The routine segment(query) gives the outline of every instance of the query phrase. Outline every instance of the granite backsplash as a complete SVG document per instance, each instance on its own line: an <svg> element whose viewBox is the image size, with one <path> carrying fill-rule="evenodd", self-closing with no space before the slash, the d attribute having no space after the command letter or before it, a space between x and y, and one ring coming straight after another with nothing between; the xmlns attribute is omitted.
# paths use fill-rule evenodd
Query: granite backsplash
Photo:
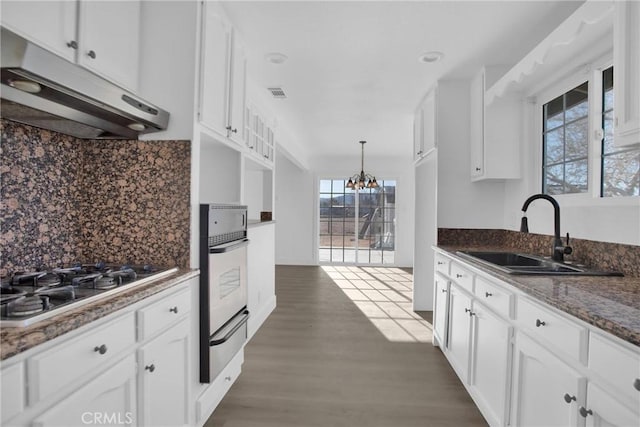
<svg viewBox="0 0 640 427"><path fill-rule="evenodd" d="M504 247L504 249L550 256L553 243L554 236L499 229L462 229L438 228L438 245L446 246L485 247ZM582 264L594 269L618 271L629 277L640 277L640 246L611 243L571 238L570 245L573 249L573 254L564 256L566 260Z"/></svg>
<svg viewBox="0 0 640 427"><path fill-rule="evenodd" d="M187 268L189 263L190 215L190 141L87 140L83 140L2 119L0 123L2 142L0 149L1 196L0 275L4 276L18 270L67 265L79 261L89 262L146 263Z"/></svg>

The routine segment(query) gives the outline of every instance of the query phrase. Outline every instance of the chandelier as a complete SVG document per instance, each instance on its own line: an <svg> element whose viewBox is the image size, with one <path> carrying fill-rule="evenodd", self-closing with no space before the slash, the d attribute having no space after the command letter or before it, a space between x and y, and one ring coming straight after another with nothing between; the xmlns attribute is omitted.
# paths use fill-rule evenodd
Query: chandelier
<svg viewBox="0 0 640 427"><path fill-rule="evenodd" d="M364 145L367 141L358 141L361 145L362 149L361 162L361 169L360 173L355 174L351 177L349 179L346 185L346 188L354 189L355 188L360 189L365 188L377 188L378 186L375 176L373 176L364 172Z"/></svg>

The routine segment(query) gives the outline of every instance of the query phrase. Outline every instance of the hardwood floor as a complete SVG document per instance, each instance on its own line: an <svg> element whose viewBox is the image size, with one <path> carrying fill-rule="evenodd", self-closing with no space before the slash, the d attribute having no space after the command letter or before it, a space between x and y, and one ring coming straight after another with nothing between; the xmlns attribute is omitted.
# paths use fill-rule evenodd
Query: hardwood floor
<svg viewBox="0 0 640 427"><path fill-rule="evenodd" d="M242 373L205 426L212 427L401 427L426 426L487 426L485 421L440 351L429 342L394 342L387 338L321 267L309 266L276 266L276 290L278 306L245 348L245 360Z"/></svg>

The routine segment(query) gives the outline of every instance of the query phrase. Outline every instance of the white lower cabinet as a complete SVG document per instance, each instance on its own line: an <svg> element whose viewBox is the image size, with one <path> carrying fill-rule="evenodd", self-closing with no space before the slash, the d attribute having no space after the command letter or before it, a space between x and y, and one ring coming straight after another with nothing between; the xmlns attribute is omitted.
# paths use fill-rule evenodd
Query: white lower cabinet
<svg viewBox="0 0 640 427"><path fill-rule="evenodd" d="M434 344L439 346L490 426L537 427L610 427L640 427L640 348L555 309L480 269L444 252L436 251L436 272L434 276Z"/></svg>
<svg viewBox="0 0 640 427"><path fill-rule="evenodd" d="M190 370L192 331L190 327L191 293L199 284L196 276L100 320L3 361L2 365L2 425L19 426L84 426L88 425L175 426L192 424L191 374Z"/></svg>
<svg viewBox="0 0 640 427"><path fill-rule="evenodd" d="M616 394L607 392L593 383L589 383L587 389L587 394L586 405L579 408L577 413L586 418L586 427L637 427L640 423L640 415L621 403Z"/></svg>
<svg viewBox="0 0 640 427"><path fill-rule="evenodd" d="M511 411L511 425L518 426L556 426L560 427L577 426L578 420L578 405L584 401L584 386L586 379L541 345L535 342L522 333L517 333L514 351L514 364L513 397Z"/></svg>
<svg viewBox="0 0 640 427"><path fill-rule="evenodd" d="M32 423L34 427L57 426L64 426L68 427L88 425L137 425L136 402L136 367L134 355L130 355L107 370L79 389L56 404L50 409L35 418Z"/></svg>
<svg viewBox="0 0 640 427"><path fill-rule="evenodd" d="M449 323L448 344L447 349L450 362L464 383L468 382L471 329L471 300L456 284L451 284L450 288L449 307Z"/></svg>
<svg viewBox="0 0 640 427"><path fill-rule="evenodd" d="M440 275L436 274L435 279L434 302L434 316L433 335L435 340L434 344L438 345L439 347L444 348L447 346L447 341L448 321L447 317L449 300L449 282Z"/></svg>
<svg viewBox="0 0 640 427"><path fill-rule="evenodd" d="M501 319L484 306L474 301L472 312L473 323L472 358L472 367L470 383L470 388L479 404L484 410L484 414L490 425L498 426L505 425L506 413L506 404L508 396L509 384L510 349L511 327Z"/></svg>
<svg viewBox="0 0 640 427"><path fill-rule="evenodd" d="M140 410L140 424L148 426L174 426L187 425L189 405L188 394L190 377L188 368L190 337L188 319L184 319L141 348L138 353Z"/></svg>

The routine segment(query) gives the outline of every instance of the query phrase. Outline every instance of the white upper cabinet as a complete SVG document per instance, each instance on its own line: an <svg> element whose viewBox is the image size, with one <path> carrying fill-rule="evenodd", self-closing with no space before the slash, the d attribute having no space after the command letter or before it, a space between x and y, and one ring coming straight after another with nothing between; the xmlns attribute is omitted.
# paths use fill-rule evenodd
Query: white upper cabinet
<svg viewBox="0 0 640 427"><path fill-rule="evenodd" d="M138 86L140 33L139 35L141 9L139 1L80 1L79 6L79 17L77 62L84 67L104 77L135 91Z"/></svg>
<svg viewBox="0 0 640 427"><path fill-rule="evenodd" d="M56 54L72 62L76 62L85 68L132 91L137 90L139 74L140 1L83 1L2 1L2 26Z"/></svg>
<svg viewBox="0 0 640 427"><path fill-rule="evenodd" d="M614 8L614 109L615 118L614 123L615 131L614 144L623 146L640 143L640 2L634 1L616 1Z"/></svg>
<svg viewBox="0 0 640 427"><path fill-rule="evenodd" d="M436 126L437 122L436 111L437 86L427 92L420 105L416 110L414 116L414 160L418 160L424 156L432 149L436 147Z"/></svg>
<svg viewBox="0 0 640 427"><path fill-rule="evenodd" d="M484 67L474 78L471 82L470 91L470 176L473 181L488 179L515 179L520 178L520 147L522 116L522 104L517 96L507 96L495 100L489 106L485 101L486 89L502 75L505 71L503 67Z"/></svg>
<svg viewBox="0 0 640 427"><path fill-rule="evenodd" d="M244 125L246 81L246 58L245 49L238 35L229 23L220 6L209 2L204 2L203 19L201 64L200 123L214 132L239 144L244 143Z"/></svg>
<svg viewBox="0 0 640 427"><path fill-rule="evenodd" d="M70 61L75 61L76 50L73 46L77 47L76 30L77 4L73 1L39 1L29 2L13 0L15 1L2 1L2 26L56 54Z"/></svg>

